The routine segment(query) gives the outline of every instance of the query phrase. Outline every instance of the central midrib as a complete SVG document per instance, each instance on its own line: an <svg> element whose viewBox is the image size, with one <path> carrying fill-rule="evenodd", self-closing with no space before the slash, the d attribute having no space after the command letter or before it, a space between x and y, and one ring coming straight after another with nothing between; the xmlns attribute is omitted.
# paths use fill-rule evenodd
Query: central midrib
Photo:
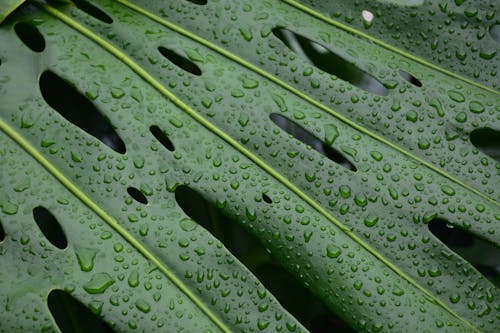
<svg viewBox="0 0 500 333"><path fill-rule="evenodd" d="M305 193L274 169L239 143L203 117L167 89L151 75L120 50L74 20L56 9L45 4L40 5L51 14L60 19L69 26L78 31L102 47L116 57L178 107L207 129L225 141L235 149L244 155L293 192L331 222L362 247L392 270L398 275L424 294L454 317L463 322L475 331L478 331L476 327L460 316L440 300L378 252L351 231L351 229L343 224L330 214L322 207ZM202 308L208 311L213 316L213 314L201 304ZM121 0L116 1L125 4ZM139 243L130 236L136 243ZM220 324L225 325L217 320Z"/></svg>

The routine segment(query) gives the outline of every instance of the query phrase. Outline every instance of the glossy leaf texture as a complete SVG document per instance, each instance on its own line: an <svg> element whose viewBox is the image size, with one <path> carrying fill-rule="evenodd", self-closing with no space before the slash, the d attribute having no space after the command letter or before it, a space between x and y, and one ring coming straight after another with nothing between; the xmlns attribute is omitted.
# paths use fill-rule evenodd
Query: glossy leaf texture
<svg viewBox="0 0 500 333"><path fill-rule="evenodd" d="M63 290L92 310L118 332L148 331L239 331L296 332L305 330L216 238L188 217L176 201L175 192L180 185L191 188L255 236L284 267L357 331L495 332L499 325L499 289L471 264L438 239L429 228L440 221L499 248L500 244L500 163L470 141L471 133L500 131L499 94L491 80L473 80L455 67L441 67L410 48L400 52L373 41L359 26L349 30L313 12L290 1L125 1L99 0L69 4L35 2L23 5L1 25L0 34L0 167L0 219L5 237L0 244L0 303L1 330L57 331L47 303L52 290ZM34 219L47 210L49 223L57 223L67 243L56 247ZM483 61L471 56L467 67L484 69ZM368 90L365 75L379 88ZM498 57L489 60L496 69Z"/></svg>

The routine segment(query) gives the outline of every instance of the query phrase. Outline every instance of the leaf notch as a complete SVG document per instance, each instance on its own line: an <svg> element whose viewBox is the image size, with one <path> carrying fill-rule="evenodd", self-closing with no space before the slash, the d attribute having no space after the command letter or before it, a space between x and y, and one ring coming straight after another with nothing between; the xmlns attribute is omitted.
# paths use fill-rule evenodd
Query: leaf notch
<svg viewBox="0 0 500 333"><path fill-rule="evenodd" d="M71 85L52 71L44 71L40 77L39 82L40 90L45 101L51 107L67 120L89 134L93 136L115 151L121 154L125 154L126 150L125 144L110 124L108 120L102 116L98 109L85 97L81 94Z"/></svg>

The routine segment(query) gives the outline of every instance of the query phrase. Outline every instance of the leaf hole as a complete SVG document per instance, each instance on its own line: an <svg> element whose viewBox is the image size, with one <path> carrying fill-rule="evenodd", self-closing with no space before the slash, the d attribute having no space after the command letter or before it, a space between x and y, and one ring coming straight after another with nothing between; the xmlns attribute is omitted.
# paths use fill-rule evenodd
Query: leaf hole
<svg viewBox="0 0 500 333"><path fill-rule="evenodd" d="M263 201L269 204L272 204L273 202L271 198L265 193L263 193L262 195L262 199L265 200Z"/></svg>
<svg viewBox="0 0 500 333"><path fill-rule="evenodd" d="M194 4L201 5L205 5L207 4L207 0L187 0L187 1L192 3Z"/></svg>
<svg viewBox="0 0 500 333"><path fill-rule="evenodd" d="M140 203L144 204L148 204L148 201L145 195L138 189L134 187L128 187L127 190L128 194L135 200Z"/></svg>
<svg viewBox="0 0 500 333"><path fill-rule="evenodd" d="M206 200L201 194L187 186L181 185L176 188L175 197L177 202L186 214L206 229L220 241L241 262L247 267L278 300L281 305L304 325L312 333L332 332L339 329L343 332L354 332L349 326L333 315L321 301L278 263L252 234L247 231L238 223L222 213L216 206Z"/></svg>
<svg viewBox="0 0 500 333"><path fill-rule="evenodd" d="M498 287L500 287L500 248L489 242L467 231L452 225L444 219L436 218L429 222L428 227L430 232L451 250L466 260L472 265L489 280Z"/></svg>
<svg viewBox="0 0 500 333"><path fill-rule="evenodd" d="M182 69L196 76L200 76L202 73L199 67L195 63L183 56L171 50L164 47L159 47L158 49L161 54L170 61L177 66Z"/></svg>
<svg viewBox="0 0 500 333"><path fill-rule="evenodd" d="M59 329L62 333L85 332L114 333L114 330L91 310L85 306L71 295L64 291L60 290L52 290L48 296L48 307Z"/></svg>
<svg viewBox="0 0 500 333"><path fill-rule="evenodd" d="M66 119L86 132L98 139L103 143L118 153L123 154L127 151L124 143L109 123L89 100L81 94L70 84L56 74L50 71L46 71L40 76L39 84L42 95L46 103Z"/></svg>
<svg viewBox="0 0 500 333"><path fill-rule="evenodd" d="M298 140L314 149L334 162L351 171L356 172L357 170L355 166L342 154L311 134L306 130L296 123L281 115L280 114L272 113L269 118L279 127Z"/></svg>
<svg viewBox="0 0 500 333"><path fill-rule="evenodd" d="M492 25L489 30L490 35L495 42L500 43L500 24L494 24L496 25Z"/></svg>
<svg viewBox="0 0 500 333"><path fill-rule="evenodd" d="M45 49L46 45L45 40L43 36L40 32L34 25L24 22L20 22L15 24L14 29L16 34L26 46L35 52L41 52Z"/></svg>
<svg viewBox="0 0 500 333"><path fill-rule="evenodd" d="M403 70L400 70L399 73L401 77L413 85L418 87L422 87L422 84L420 80L419 80L414 76L410 73Z"/></svg>
<svg viewBox="0 0 500 333"><path fill-rule="evenodd" d="M67 240L62 228L56 218L52 215L50 211L45 208L41 206L39 206L33 209L33 217L39 228L44 235L51 244L60 249L65 249L67 246Z"/></svg>
<svg viewBox="0 0 500 333"><path fill-rule="evenodd" d="M174 145L164 132L163 132L158 126L154 125L150 127L150 131L153 135L164 147L173 152L175 149Z"/></svg>
<svg viewBox="0 0 500 333"><path fill-rule="evenodd" d="M0 220L0 242L2 242L5 238L5 232L2 225L2 223Z"/></svg>
<svg viewBox="0 0 500 333"><path fill-rule="evenodd" d="M105 23L109 24L113 23L113 19L107 14L102 10L91 3L85 0L73 0L73 1L77 8L78 8L89 15Z"/></svg>
<svg viewBox="0 0 500 333"><path fill-rule="evenodd" d="M388 89L374 77L343 58L322 45L290 30L280 27L275 27L272 31L274 35L278 38L291 50L298 55L304 58L321 70L322 70L352 84L365 91L384 96L388 94Z"/></svg>
<svg viewBox="0 0 500 333"><path fill-rule="evenodd" d="M476 148L492 158L496 161L500 163L500 131L495 130L490 128L482 128L474 130L470 134L470 140Z"/></svg>

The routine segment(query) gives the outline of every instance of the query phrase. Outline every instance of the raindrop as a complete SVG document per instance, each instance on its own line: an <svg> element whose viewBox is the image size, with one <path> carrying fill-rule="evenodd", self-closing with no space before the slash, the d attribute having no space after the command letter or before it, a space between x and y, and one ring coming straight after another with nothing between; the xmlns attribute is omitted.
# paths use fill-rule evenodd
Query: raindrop
<svg viewBox="0 0 500 333"><path fill-rule="evenodd" d="M50 242L52 244L58 248L63 249L67 247L67 240L63 230L56 218L45 208L41 206L39 206L33 209L33 215L34 219L41 231L44 235Z"/></svg>
<svg viewBox="0 0 500 333"><path fill-rule="evenodd" d="M272 204L273 203L272 199L266 194L264 193L263 192L262 197L264 201L265 202L269 204Z"/></svg>
<svg viewBox="0 0 500 333"><path fill-rule="evenodd" d="M89 2L85 0L73 0L73 2L76 6L78 8L89 15L105 23L110 24L113 22L112 18L103 11Z"/></svg>
<svg viewBox="0 0 500 333"><path fill-rule="evenodd" d="M278 38L289 48L297 54L305 58L320 69L352 84L363 90L383 96L387 95L388 91L377 79L362 70L355 65L336 54L322 45L292 31L284 28L277 27L272 30L274 35Z"/></svg>
<svg viewBox="0 0 500 333"><path fill-rule="evenodd" d="M150 131L159 142L166 148L170 151L174 151L175 149L174 145L166 135L158 126L154 125L150 127Z"/></svg>
<svg viewBox="0 0 500 333"><path fill-rule="evenodd" d="M495 24L490 27L489 32L491 36L496 42L500 43L500 24Z"/></svg>
<svg viewBox="0 0 500 333"><path fill-rule="evenodd" d="M180 68L196 76L200 76L202 73L199 67L195 63L183 56L171 50L164 47L159 47L158 50L162 55L173 63Z"/></svg>
<svg viewBox="0 0 500 333"><path fill-rule="evenodd" d="M186 0L188 1L195 4L200 5L205 5L207 4L207 0Z"/></svg>
<svg viewBox="0 0 500 333"><path fill-rule="evenodd" d="M363 20L369 23L371 23L373 21L374 17L373 13L367 10L363 10L362 12L362 16Z"/></svg>
<svg viewBox="0 0 500 333"><path fill-rule="evenodd" d="M487 155L494 159L495 161L500 162L500 131L495 130L490 128L481 128L475 130L470 133L470 140L474 146Z"/></svg>
<svg viewBox="0 0 500 333"><path fill-rule="evenodd" d="M404 79L413 85L418 87L422 87L422 85L421 81L411 74L403 70L400 70L399 72L402 78Z"/></svg>
<svg viewBox="0 0 500 333"><path fill-rule="evenodd" d="M124 154L126 150L125 144L109 123L89 100L81 94L70 84L56 74L50 71L46 71L40 76L39 84L42 95L46 102L63 117L89 134L93 136L120 154Z"/></svg>
<svg viewBox="0 0 500 333"><path fill-rule="evenodd" d="M134 187L128 187L127 190L128 194L135 200L143 204L148 204L148 201L145 195L138 189Z"/></svg>
<svg viewBox="0 0 500 333"><path fill-rule="evenodd" d="M472 233L457 227L452 226L448 221L438 218L434 218L429 222L428 227L431 233L458 255L465 259L490 281L498 287L500 287L500 248L489 242L480 238Z"/></svg>
<svg viewBox="0 0 500 333"><path fill-rule="evenodd" d="M83 305L82 303L66 292L61 290L52 290L48 296L48 307L59 329L62 333L85 332L114 333L114 331L94 312L99 312L101 306L96 306L92 307L93 311Z"/></svg>
<svg viewBox="0 0 500 333"><path fill-rule="evenodd" d="M2 242L5 238L5 234L1 221L0 222L0 242Z"/></svg>
<svg viewBox="0 0 500 333"><path fill-rule="evenodd" d="M305 144L310 146L314 149L334 162L339 164L345 168L354 172L357 170L353 164L348 160L339 152L334 149L330 146L321 141L304 129L299 125L285 117L275 113L270 115L270 119L278 126L297 139Z"/></svg>
<svg viewBox="0 0 500 333"><path fill-rule="evenodd" d="M33 25L25 22L20 22L15 24L14 29L17 35L28 48L35 52L42 52L45 48L46 44L44 38L37 28Z"/></svg>

